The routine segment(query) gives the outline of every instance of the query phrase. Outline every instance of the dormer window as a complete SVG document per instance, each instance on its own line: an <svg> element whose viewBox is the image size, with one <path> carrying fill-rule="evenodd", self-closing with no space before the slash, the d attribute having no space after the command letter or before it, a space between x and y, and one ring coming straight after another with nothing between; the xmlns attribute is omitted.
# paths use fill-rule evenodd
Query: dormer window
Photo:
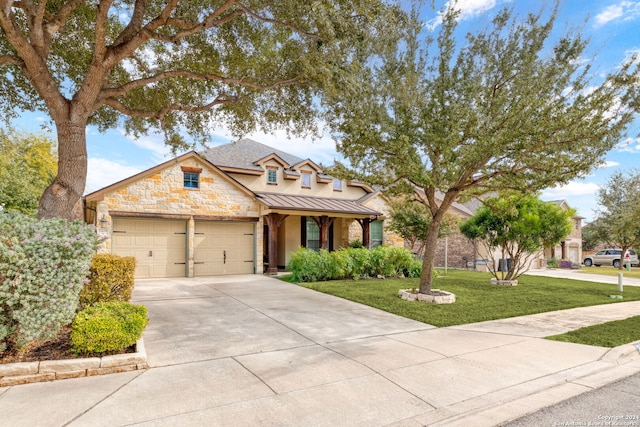
<svg viewBox="0 0 640 427"><path fill-rule="evenodd" d="M181 168L183 172L183 184L184 188L190 188L195 189L199 188L199 177L202 170L201 168L188 167L184 166Z"/></svg>
<svg viewBox="0 0 640 427"><path fill-rule="evenodd" d="M269 167L268 165L267 170L267 184L276 185L277 183L277 174L278 168L276 167Z"/></svg>
<svg viewBox="0 0 640 427"><path fill-rule="evenodd" d="M311 186L311 172L307 171L302 171L301 176L301 186L304 188L310 188Z"/></svg>
<svg viewBox="0 0 640 427"><path fill-rule="evenodd" d="M342 180L337 178L334 178L333 181L333 190L336 191L342 191Z"/></svg>

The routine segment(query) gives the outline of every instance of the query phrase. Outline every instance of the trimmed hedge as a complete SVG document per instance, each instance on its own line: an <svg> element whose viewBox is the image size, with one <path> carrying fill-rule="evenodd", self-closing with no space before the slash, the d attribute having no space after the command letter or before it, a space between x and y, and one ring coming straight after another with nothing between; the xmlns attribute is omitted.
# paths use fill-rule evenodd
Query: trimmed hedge
<svg viewBox="0 0 640 427"><path fill-rule="evenodd" d="M89 353L102 353L122 350L135 344L142 334L148 322L147 315L147 310L145 306L132 304L127 302L104 302L95 304L78 313L72 324L71 338L73 350L78 354Z"/></svg>
<svg viewBox="0 0 640 427"><path fill-rule="evenodd" d="M89 281L82 289L80 293L80 308L82 309L98 302L130 301L134 285L134 276L136 264L136 257L123 257L115 255L105 254L98 254L93 257L90 270Z"/></svg>
<svg viewBox="0 0 640 427"><path fill-rule="evenodd" d="M422 269L422 263L414 259L413 254L406 248L392 248L380 246L372 250L361 248L347 248L332 252L324 250L317 251L301 248L292 254L288 267L293 275L292 281L308 282L350 278L355 279L383 276L402 277L419 277Z"/></svg>

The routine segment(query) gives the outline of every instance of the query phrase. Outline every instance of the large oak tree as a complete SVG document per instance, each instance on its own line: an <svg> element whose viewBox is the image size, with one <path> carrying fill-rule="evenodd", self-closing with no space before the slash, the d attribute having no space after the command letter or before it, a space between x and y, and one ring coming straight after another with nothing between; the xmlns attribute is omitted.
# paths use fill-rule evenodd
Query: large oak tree
<svg viewBox="0 0 640 427"><path fill-rule="evenodd" d="M389 48L380 61L371 62L352 96L339 100L330 121L340 142L338 149L350 163L352 175L400 192L411 193L420 198L431 216L425 247L420 293L430 293L438 231L444 215L457 199L508 189L532 193L541 189L566 182L591 170L620 139L634 115L634 86L638 81L638 70L628 63L602 80L594 81L595 74L583 57L587 43L578 32L572 31L558 37L552 35L557 14L555 9L520 17L507 8L498 13L487 28L468 34L463 40L457 32L457 11L447 9L433 41L423 24L416 18L399 49Z"/></svg>
<svg viewBox="0 0 640 427"><path fill-rule="evenodd" d="M206 139L213 126L224 126L237 136L254 129L269 130L280 128L302 133L314 131L317 89L336 90L350 85L351 67L359 66L370 43L381 43L398 28L395 18L403 15L379 0L320 0L309 2L294 0L19 0L0 0L0 110L7 118L21 110L40 110L49 114L55 126L58 143L58 174L39 202L39 216L73 218L85 186L87 168L86 125L95 125L101 130L122 125L134 137L155 129L164 132L167 143L177 150Z"/></svg>

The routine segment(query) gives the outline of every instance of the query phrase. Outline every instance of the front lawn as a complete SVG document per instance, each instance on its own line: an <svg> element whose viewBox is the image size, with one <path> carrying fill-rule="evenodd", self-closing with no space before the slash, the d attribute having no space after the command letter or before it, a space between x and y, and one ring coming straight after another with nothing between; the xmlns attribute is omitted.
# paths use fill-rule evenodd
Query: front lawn
<svg viewBox="0 0 640 427"><path fill-rule="evenodd" d="M624 270L620 270L610 266L605 266L597 267L593 266L589 267L583 266L577 271L580 273L597 274L617 277L618 273L622 272L624 277L635 278L640 278L640 268L636 267L632 267L630 271Z"/></svg>
<svg viewBox="0 0 640 427"><path fill-rule="evenodd" d="M521 276L517 287L503 287L489 284L490 274L467 271L449 270L448 274L435 279L434 288L445 290L456 294L455 304L437 305L404 301L397 296L398 290L418 287L419 279L395 279L343 280L307 283L299 283L302 286L374 307L392 313L439 327L463 324L601 304L640 300L640 287L624 287L624 299L612 299L609 295L618 294L616 285L573 280L531 276Z"/></svg>
<svg viewBox="0 0 640 427"><path fill-rule="evenodd" d="M585 327L563 334L546 337L552 340L582 344L605 347L615 347L640 340L640 316L635 316L626 319L608 322L602 324Z"/></svg>

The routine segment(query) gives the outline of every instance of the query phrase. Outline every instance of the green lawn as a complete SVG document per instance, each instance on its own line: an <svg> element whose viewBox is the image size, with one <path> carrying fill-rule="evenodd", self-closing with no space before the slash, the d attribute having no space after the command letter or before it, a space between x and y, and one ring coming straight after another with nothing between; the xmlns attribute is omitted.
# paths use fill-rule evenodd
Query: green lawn
<svg viewBox="0 0 640 427"><path fill-rule="evenodd" d="M635 316L622 320L607 322L602 324L585 327L563 334L547 337L549 339L559 341L606 347L615 347L640 340L640 316Z"/></svg>
<svg viewBox="0 0 640 427"><path fill-rule="evenodd" d="M580 273L597 274L604 275L613 276L617 277L618 273L621 272L620 270L612 267L607 267L603 266L599 267L591 266L593 267L586 267L584 266L577 270ZM623 276L631 278L640 278L640 268L636 267L632 267L630 271L622 270Z"/></svg>
<svg viewBox="0 0 640 427"><path fill-rule="evenodd" d="M436 305L404 301L397 296L398 290L410 288L418 286L418 279L350 280L307 283L301 283L302 286L381 309L388 312L440 327L471 323L585 306L640 300L640 287L625 287L623 299L613 299L609 296L617 294L617 285L605 284L575 280L530 276L522 276L516 287L503 287L489 284L490 274L466 271L449 270L446 276L442 275L435 280L435 288L456 293L456 304Z"/></svg>

